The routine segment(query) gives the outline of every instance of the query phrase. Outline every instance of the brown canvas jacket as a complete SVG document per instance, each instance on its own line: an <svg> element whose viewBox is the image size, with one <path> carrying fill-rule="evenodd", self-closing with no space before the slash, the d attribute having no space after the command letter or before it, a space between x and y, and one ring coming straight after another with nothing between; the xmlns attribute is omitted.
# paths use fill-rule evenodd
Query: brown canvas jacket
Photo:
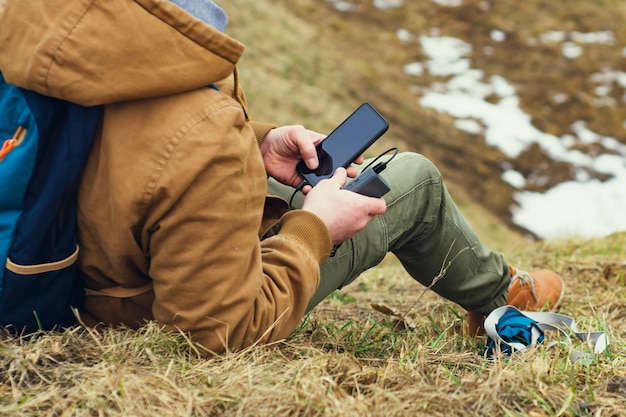
<svg viewBox="0 0 626 417"><path fill-rule="evenodd" d="M242 92L236 86L235 64L243 52L243 45L198 20L167 0L8 0L0 19L0 69L8 82L46 94L87 105L105 104L102 123L83 177L79 197L80 267L88 295L81 319L87 324L124 324L135 327L149 319L191 333L195 341L216 352L286 337L298 324L319 281L319 266L327 259L332 244L327 228L314 214L300 210L288 211L286 201L266 195L266 175L257 143L273 125L249 121Z"/></svg>

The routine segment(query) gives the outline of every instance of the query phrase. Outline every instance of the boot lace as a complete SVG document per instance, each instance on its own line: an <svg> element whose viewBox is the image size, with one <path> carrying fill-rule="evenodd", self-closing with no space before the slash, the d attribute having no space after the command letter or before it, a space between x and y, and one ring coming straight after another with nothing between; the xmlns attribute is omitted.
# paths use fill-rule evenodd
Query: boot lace
<svg viewBox="0 0 626 417"><path fill-rule="evenodd" d="M533 298L536 303L538 300L535 291L535 279L531 276L529 272L522 270L515 269L512 279L512 281L518 280L520 286L530 287L530 291Z"/></svg>

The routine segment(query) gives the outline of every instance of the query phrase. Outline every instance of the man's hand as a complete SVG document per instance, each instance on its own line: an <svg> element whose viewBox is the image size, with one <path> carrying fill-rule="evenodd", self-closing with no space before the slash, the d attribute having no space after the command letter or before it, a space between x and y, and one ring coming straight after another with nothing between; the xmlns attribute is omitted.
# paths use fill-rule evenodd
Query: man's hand
<svg viewBox="0 0 626 417"><path fill-rule="evenodd" d="M310 169L316 169L319 163L315 146L325 139L325 135L305 128L299 125L289 125L273 129L268 132L260 146L266 172L281 183L294 187L298 186L303 179L296 171L296 165L303 159ZM353 167L349 167L347 172L349 177L355 177L358 171ZM312 188L308 186L301 190L306 194ZM354 162L360 164L364 160L361 156Z"/></svg>
<svg viewBox="0 0 626 417"><path fill-rule="evenodd" d="M345 169L339 168L332 177L321 181L309 192L305 198L302 209L310 211L317 215L327 226L334 244L338 244L352 237L366 226L376 215L383 214L386 210L386 203L384 199L369 197L346 190L341 190L347 179L347 173Z"/></svg>
<svg viewBox="0 0 626 417"><path fill-rule="evenodd" d="M302 177L296 172L296 166L301 159L305 160L308 167L312 169L316 169L319 163L315 146L324 139L324 135L305 128L299 125L290 125L273 129L268 132L260 146L266 171L271 176L281 183L295 187L302 181Z"/></svg>

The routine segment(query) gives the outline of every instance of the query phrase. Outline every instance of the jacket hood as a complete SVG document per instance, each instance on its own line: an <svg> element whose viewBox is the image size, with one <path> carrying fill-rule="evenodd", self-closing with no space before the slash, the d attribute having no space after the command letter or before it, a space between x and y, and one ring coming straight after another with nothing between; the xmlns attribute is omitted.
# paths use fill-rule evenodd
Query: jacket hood
<svg viewBox="0 0 626 417"><path fill-rule="evenodd" d="M40 93L86 105L102 104L162 96L192 90L218 81L231 74L244 49L243 45L200 20L168 0L0 0L0 71L8 82Z"/></svg>

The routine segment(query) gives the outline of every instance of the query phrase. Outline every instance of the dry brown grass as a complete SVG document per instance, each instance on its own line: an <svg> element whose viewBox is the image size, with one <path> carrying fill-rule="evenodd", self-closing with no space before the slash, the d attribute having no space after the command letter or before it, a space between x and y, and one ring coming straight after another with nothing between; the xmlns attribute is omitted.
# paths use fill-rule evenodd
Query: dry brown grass
<svg viewBox="0 0 626 417"><path fill-rule="evenodd" d="M568 287L561 312L577 317L580 329L605 329L611 340L609 352L590 365L573 364L568 360L569 348L584 350L584 346L541 347L495 363L482 358L484 338L471 338L463 332L464 314L461 309L416 285L391 258L341 292L333 295L308 316L287 341L216 357L208 356L183 335L166 333L151 323L139 331L120 329L95 333L79 328L22 339L6 335L0 338L0 416L548 416L626 416L626 270L625 262L626 233L599 240L529 243L502 225L501 202L489 200L508 191L498 184L497 155L485 148L464 146L468 138L452 127L448 118L415 108L413 95L404 88L410 80L396 69L417 58L414 51L391 47L398 22L415 31L436 23L453 36L471 36L472 42L488 42L486 28L496 25L522 41L550 28L596 30L603 24L624 40L623 4L614 0L599 2L494 2L495 12L481 15L470 13L477 2L468 0L466 9L437 9L432 2L406 2L412 11L404 16L393 10L381 14L339 15L325 2L310 0L243 0L223 3L231 16L231 31L250 45L240 67L256 118L284 123L302 123L325 132L362 101L370 100L389 117L393 125L382 148L392 143L430 155L443 169L464 212L491 245L506 252L510 263L529 268L551 268L561 273ZM576 72L593 71L593 59L568 69L569 78L561 75L562 68L545 60L553 52L533 50L520 41L509 57L526 57L518 72L505 66L506 61L484 63L495 71L507 71L521 85L538 78L544 84L526 95L526 107L550 132L567 127L568 116L542 117L543 85L572 80L562 88L569 92L580 78ZM612 126L622 108L600 113L585 104L585 94L575 92L571 104L573 117L587 110L591 126ZM370 306L375 303L405 315L414 328L401 331L393 320ZM495 215L487 215L475 200L487 205ZM606 60L602 47L591 58ZM460 157L473 163L458 163Z"/></svg>
<svg viewBox="0 0 626 417"><path fill-rule="evenodd" d="M523 252L511 253L511 260L532 267L552 267L564 276L568 289L561 312L576 317L582 330L605 329L611 339L610 350L590 365L573 364L568 358L571 349L583 352L588 348L578 343L568 346L540 347L494 363L481 357L485 339L469 337L463 330L464 315L462 309L423 289L408 277L392 258L319 306L286 341L218 356L209 356L183 335L166 333L152 323L137 331L118 329L96 333L78 328L59 333L42 334L29 339L4 336L0 341L0 415L13 416L341 416L557 416L626 416L626 295L624 258L620 251L626 242L626 233L598 241L568 241L529 245ZM401 330L393 318L371 307L375 302L405 316L412 328Z"/></svg>

